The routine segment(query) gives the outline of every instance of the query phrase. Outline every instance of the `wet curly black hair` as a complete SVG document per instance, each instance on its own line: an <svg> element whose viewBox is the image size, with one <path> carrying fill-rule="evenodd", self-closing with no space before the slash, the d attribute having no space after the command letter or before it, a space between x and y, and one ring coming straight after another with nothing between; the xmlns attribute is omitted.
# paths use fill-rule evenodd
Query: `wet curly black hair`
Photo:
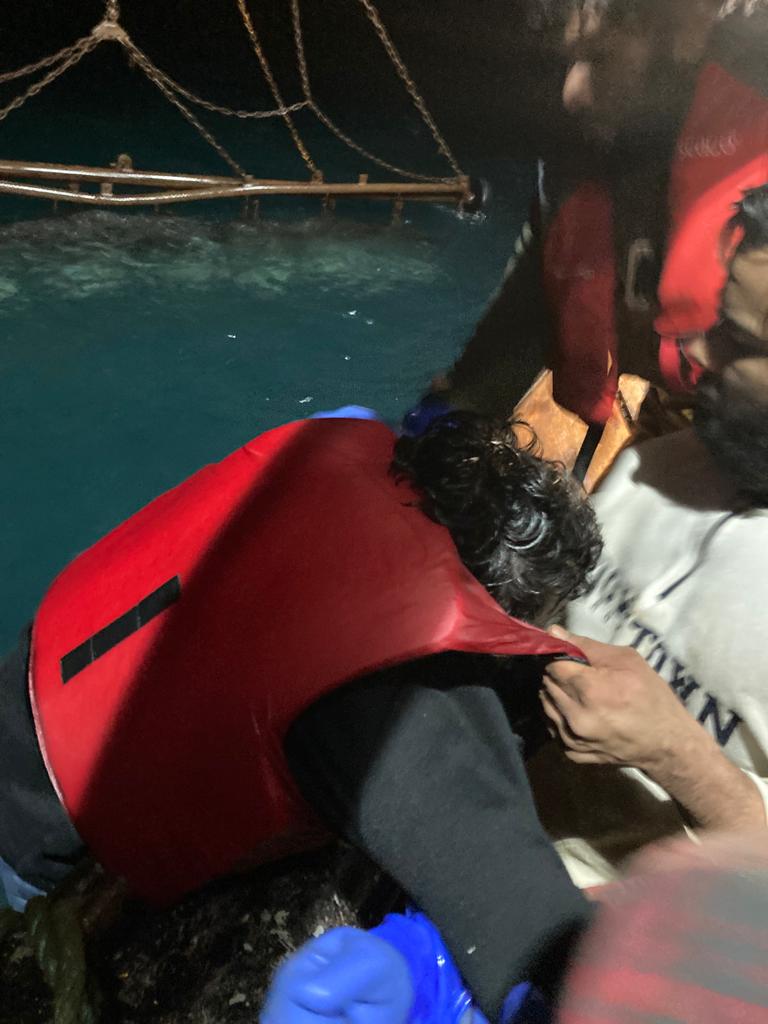
<svg viewBox="0 0 768 1024"><path fill-rule="evenodd" d="M520 444L511 424L467 412L453 412L436 420L424 435L398 439L391 470L397 479L407 479L421 496L421 508L428 517L449 529L463 563L510 615L537 624L561 603L584 593L603 546L593 510L578 486L559 465L539 459L534 453L537 442L531 431L531 443Z"/></svg>

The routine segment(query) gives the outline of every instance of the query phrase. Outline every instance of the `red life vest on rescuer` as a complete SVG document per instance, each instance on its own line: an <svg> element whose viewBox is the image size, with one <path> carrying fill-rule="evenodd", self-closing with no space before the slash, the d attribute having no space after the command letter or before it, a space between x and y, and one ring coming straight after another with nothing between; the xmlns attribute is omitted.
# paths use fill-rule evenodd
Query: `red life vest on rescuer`
<svg viewBox="0 0 768 1024"><path fill-rule="evenodd" d="M394 436L383 424L349 420L297 422L266 433L152 502L72 562L53 583L39 609L33 629L30 690L40 746L63 806L94 855L148 901L165 903L250 859L264 860L301 847L317 822L294 788L282 750L282 739L297 714L327 691L380 668L448 650L508 655L574 653L574 648L506 615L462 564L447 530L429 520L415 505L414 491L389 476Z"/></svg>
<svg viewBox="0 0 768 1024"><path fill-rule="evenodd" d="M720 298L728 276L721 245L722 233L746 190L768 183L768 100L715 64L708 64L699 78L693 103L679 139L669 186L670 221L664 266L658 292L659 311L654 327L660 338L659 356L661 373L671 391L687 390L679 366L678 340L708 330L718 321ZM555 400L590 423L605 423L611 414L619 374L615 311L617 287L613 201L608 188L597 182L584 182L561 207L547 234L544 253L545 283L556 321L556 343L552 361Z"/></svg>

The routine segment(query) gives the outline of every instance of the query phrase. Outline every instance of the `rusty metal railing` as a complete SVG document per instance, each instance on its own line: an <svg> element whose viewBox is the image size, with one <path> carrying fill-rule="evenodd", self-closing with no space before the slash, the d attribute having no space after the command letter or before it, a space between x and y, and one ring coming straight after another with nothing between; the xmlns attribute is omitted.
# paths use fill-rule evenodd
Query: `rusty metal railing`
<svg viewBox="0 0 768 1024"><path fill-rule="evenodd" d="M0 194L94 206L156 206L194 201L241 198L253 201L269 197L304 195L318 197L327 204L344 197L388 200L396 204L408 201L454 203L459 206L469 206L474 198L469 179L464 177L444 182L370 182L366 174L351 182L329 182L319 179L309 181L243 178L209 175L178 174L133 169L129 156L122 155L112 167L93 167L8 160L0 160Z"/></svg>

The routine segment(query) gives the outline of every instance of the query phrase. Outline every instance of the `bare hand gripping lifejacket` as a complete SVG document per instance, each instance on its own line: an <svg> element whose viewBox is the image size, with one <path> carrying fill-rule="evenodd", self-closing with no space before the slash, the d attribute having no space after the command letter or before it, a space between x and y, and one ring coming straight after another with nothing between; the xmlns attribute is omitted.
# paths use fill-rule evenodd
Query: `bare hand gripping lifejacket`
<svg viewBox="0 0 768 1024"><path fill-rule="evenodd" d="M746 190L768 183L768 100L712 62L700 74L693 104L679 139L669 187L670 223L663 271L658 291L659 311L654 325L660 339L659 357L661 373L671 391L685 390L689 383L681 373L678 340L710 329L718 319L720 298L728 273L721 242L723 231ZM552 359L555 400L589 423L605 423L612 412L619 370L615 317L618 279L613 234L614 204L608 187L596 182L585 182L560 208L545 239L544 269L547 291L555 316L556 344Z"/></svg>
<svg viewBox="0 0 768 1024"><path fill-rule="evenodd" d="M33 635L29 682L41 748L65 809L96 857L151 902L167 902L248 859L261 860L301 846L314 823L311 812L294 790L282 750L284 733L301 710L329 690L379 668L447 650L515 655L575 652L545 633L509 618L462 565L447 530L431 522L416 506L413 491L390 478L393 434L382 424L347 420L298 422L269 432L155 500L75 560L54 582L37 613Z"/></svg>

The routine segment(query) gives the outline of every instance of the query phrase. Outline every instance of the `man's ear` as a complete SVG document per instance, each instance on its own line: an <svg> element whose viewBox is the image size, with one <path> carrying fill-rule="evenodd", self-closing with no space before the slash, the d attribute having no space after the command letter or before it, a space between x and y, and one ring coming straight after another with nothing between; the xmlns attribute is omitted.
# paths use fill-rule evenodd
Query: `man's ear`
<svg viewBox="0 0 768 1024"><path fill-rule="evenodd" d="M675 60L679 63L695 64L703 57L713 28L718 18L723 0L669 0L674 9L676 27L673 51Z"/></svg>

